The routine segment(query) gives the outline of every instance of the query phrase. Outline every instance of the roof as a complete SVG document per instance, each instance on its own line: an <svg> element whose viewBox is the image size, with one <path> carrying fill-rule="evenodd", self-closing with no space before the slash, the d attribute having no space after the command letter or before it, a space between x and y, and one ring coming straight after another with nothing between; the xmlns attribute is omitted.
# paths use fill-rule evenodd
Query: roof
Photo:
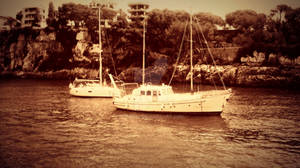
<svg viewBox="0 0 300 168"><path fill-rule="evenodd" d="M158 90L169 89L173 88L171 86L162 84L163 85L151 85L145 84L143 85L142 85L137 89L142 90Z"/></svg>
<svg viewBox="0 0 300 168"><path fill-rule="evenodd" d="M145 2L147 1L143 1L139 0L141 1L135 0L137 1L133 1L128 4L128 6L133 7L131 6L140 5L144 5L148 8L149 7L149 3Z"/></svg>

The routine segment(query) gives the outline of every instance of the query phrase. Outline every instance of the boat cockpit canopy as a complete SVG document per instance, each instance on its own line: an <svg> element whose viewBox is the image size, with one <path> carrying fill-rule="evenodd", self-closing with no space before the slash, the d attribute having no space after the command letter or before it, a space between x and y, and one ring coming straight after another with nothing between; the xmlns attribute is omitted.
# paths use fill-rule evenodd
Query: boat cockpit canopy
<svg viewBox="0 0 300 168"><path fill-rule="evenodd" d="M171 86L163 85L142 85L142 86L134 90L133 91L133 95L138 96L161 96L166 95L173 94L173 91Z"/></svg>

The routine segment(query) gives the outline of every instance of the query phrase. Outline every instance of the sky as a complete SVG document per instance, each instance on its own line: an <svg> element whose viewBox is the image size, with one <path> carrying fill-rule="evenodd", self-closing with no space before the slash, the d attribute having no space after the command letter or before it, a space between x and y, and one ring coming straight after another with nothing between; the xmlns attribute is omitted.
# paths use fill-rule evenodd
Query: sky
<svg viewBox="0 0 300 168"><path fill-rule="evenodd" d="M281 4L285 4L290 6L293 8L300 8L300 0L110 0L116 3L116 9L121 9L124 11L128 11L128 3L139 1L146 2L150 5L150 10L155 9L185 10L192 13L203 12L208 12L221 17L225 19L226 14L236 11L236 10L251 9L259 13L264 13L268 15L270 12L270 10L276 8L277 5ZM48 11L49 2L52 1L56 9L63 4L70 2L83 4L87 4L92 0L0 0L0 16L10 16L15 18L18 11L25 7L30 7L37 6L42 7ZM103 0L101 1L107 1Z"/></svg>

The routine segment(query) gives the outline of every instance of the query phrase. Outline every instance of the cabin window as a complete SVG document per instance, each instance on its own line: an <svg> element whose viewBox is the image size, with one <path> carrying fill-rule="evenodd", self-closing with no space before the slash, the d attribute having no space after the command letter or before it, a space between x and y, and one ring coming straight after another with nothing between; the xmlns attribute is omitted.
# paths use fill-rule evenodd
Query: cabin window
<svg viewBox="0 0 300 168"><path fill-rule="evenodd" d="M153 91L153 96L157 96L157 91Z"/></svg>
<svg viewBox="0 0 300 168"><path fill-rule="evenodd" d="M151 91L147 91L147 96L150 96L151 95Z"/></svg>
<svg viewBox="0 0 300 168"><path fill-rule="evenodd" d="M161 93L162 92L158 91L158 95L161 96Z"/></svg>
<svg viewBox="0 0 300 168"><path fill-rule="evenodd" d="M145 91L141 91L141 95L145 95Z"/></svg>

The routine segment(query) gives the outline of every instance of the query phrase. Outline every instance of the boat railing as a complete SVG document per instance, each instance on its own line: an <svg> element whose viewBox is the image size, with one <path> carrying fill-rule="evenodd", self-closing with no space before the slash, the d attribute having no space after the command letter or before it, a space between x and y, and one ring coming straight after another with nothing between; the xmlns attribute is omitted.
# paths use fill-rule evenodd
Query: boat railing
<svg viewBox="0 0 300 168"><path fill-rule="evenodd" d="M119 87L122 91L121 97L132 94L132 91L140 86L139 85L138 83L124 83Z"/></svg>
<svg viewBox="0 0 300 168"><path fill-rule="evenodd" d="M74 83L70 83L69 87L74 87L74 88L86 86L92 85L99 84L99 80L95 80L83 79L76 79L72 82Z"/></svg>
<svg viewBox="0 0 300 168"><path fill-rule="evenodd" d="M138 88L139 84L137 83L126 83L122 81L117 79L117 78L110 74L109 73L109 77L113 86L115 87L113 88L117 88L121 91L119 96L123 97L124 96L132 93L132 91L136 88ZM116 78L116 82L115 80Z"/></svg>

